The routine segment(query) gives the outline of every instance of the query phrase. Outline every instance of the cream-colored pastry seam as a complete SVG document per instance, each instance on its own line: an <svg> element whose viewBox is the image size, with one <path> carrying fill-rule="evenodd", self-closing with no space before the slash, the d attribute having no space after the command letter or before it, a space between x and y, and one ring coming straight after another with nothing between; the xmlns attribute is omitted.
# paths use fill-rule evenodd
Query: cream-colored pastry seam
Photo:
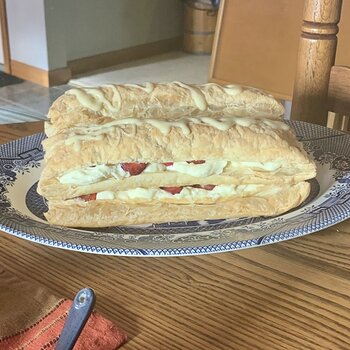
<svg viewBox="0 0 350 350"><path fill-rule="evenodd" d="M141 203L163 202L183 204L194 203L198 204L205 203L213 203L224 200L228 200L233 198L248 197L267 197L278 193L283 190L284 186L274 186L258 184L249 184L245 185L218 185L211 189L199 188L188 186L184 186L179 193L172 194L165 189L159 188L138 188L122 191L101 191L96 194L96 200L116 200L124 202ZM85 199L80 197L73 199L79 201L85 201Z"/></svg>
<svg viewBox="0 0 350 350"><path fill-rule="evenodd" d="M188 135L191 133L190 126L192 124L199 124L209 126L222 131L226 131L235 125L243 127L250 127L253 125L263 126L278 130L288 130L291 128L282 121L255 118L239 117L220 117L197 116L193 117L186 117L176 120L165 120L149 118L145 119L133 118L127 118L115 120L102 125L92 125L81 127L75 127L71 129L70 134L65 141L65 145L75 145L78 151L79 149L79 142L89 140L99 140L106 134L117 133L118 127L123 126L130 125L134 128L132 132L136 132L135 127L140 126L149 125L159 130L162 134L167 135L173 127L180 128L184 135Z"/></svg>
<svg viewBox="0 0 350 350"><path fill-rule="evenodd" d="M111 84L107 84L96 88L90 88L72 89L67 91L66 94L75 96L81 105L97 113L108 116L119 112L122 102L121 96L116 86ZM206 110L208 106L208 103L201 89L201 85L191 85L176 81L169 84L177 85L189 91L191 97L194 103L200 111ZM242 91L242 87L234 85L221 86L216 84L211 84L221 89L222 93L232 96L238 94ZM155 87L154 83L146 83L145 85L131 84L124 84L125 87L139 88L148 94L152 93ZM101 87L105 87L111 89L112 93L112 102L109 101Z"/></svg>
<svg viewBox="0 0 350 350"><path fill-rule="evenodd" d="M166 166L160 163L149 163L143 172L147 173L168 172L176 172L196 177L207 177L213 175L221 175L226 167L253 169L266 172L276 172L283 164L279 162L260 163L262 162L239 162L217 161L207 161L204 163L198 164L183 162L174 162L172 165ZM101 181L106 178L113 177L119 180L131 176L128 172L124 170L120 164L114 166L100 165L74 170L66 173L60 177L58 179L61 184L68 184L83 185L92 184Z"/></svg>

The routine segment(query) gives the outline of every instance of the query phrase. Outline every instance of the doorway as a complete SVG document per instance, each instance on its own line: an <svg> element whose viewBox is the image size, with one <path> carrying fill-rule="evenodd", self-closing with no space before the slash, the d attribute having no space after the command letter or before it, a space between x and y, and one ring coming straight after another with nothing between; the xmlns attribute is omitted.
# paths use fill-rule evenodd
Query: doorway
<svg viewBox="0 0 350 350"><path fill-rule="evenodd" d="M6 7L6 0L0 0L0 55L0 62L2 70L6 73L11 74L10 55L9 43L8 30L7 22Z"/></svg>

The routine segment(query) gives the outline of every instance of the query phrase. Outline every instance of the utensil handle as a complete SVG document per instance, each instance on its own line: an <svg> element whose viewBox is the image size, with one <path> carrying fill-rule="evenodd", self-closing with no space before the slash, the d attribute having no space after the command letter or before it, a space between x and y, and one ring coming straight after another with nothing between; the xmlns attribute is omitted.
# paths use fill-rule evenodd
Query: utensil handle
<svg viewBox="0 0 350 350"><path fill-rule="evenodd" d="M94 291L90 288L84 288L77 293L74 299L62 331L57 343L55 350L72 350L93 309L95 302L96 297Z"/></svg>

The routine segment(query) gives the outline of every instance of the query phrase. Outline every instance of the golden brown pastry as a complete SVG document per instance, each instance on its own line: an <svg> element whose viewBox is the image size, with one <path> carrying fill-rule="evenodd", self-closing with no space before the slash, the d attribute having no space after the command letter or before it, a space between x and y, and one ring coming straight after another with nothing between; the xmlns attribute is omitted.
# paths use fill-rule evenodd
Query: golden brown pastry
<svg viewBox="0 0 350 350"><path fill-rule="evenodd" d="M112 86L97 88L92 91L74 89L55 102L49 113L50 121L47 126L49 136L43 143L45 151L45 165L38 186L38 192L48 199L49 210L46 216L50 223L68 226L89 227L188 220L231 218L244 216L277 215L299 205L309 194L310 186L306 180L313 178L316 172L314 163L310 160L290 128L279 117L283 112L283 107L270 96L256 90L237 87L223 87L213 84L190 87L180 83L148 84L141 87L133 85Z"/></svg>
<svg viewBox="0 0 350 350"><path fill-rule="evenodd" d="M96 88L72 89L68 91L54 102L48 114L51 124L47 124L47 134L55 133L77 124L85 125L90 124L103 124L111 120L135 117L139 119L146 118L155 118L159 119L178 118L203 114L209 116L213 114L241 116L250 116L266 117L279 120L284 111L283 106L271 96L257 89L232 85L223 86L213 83L201 85L191 85L177 82L169 83L148 83L141 85L132 84L116 85L109 84Z"/></svg>
<svg viewBox="0 0 350 350"><path fill-rule="evenodd" d="M157 200L146 203L139 203L122 200L95 200L85 201L81 200L53 201L49 201L49 210L46 216L49 222L56 224L65 226L86 227L100 227L149 223L157 223L174 221L191 220L198 220L255 216L277 215L301 204L309 194L309 184L306 182L302 182L295 185L281 186L281 188L272 189L265 193L258 193L253 196L239 197L233 197L229 200L206 204L187 203L182 205L164 202Z"/></svg>

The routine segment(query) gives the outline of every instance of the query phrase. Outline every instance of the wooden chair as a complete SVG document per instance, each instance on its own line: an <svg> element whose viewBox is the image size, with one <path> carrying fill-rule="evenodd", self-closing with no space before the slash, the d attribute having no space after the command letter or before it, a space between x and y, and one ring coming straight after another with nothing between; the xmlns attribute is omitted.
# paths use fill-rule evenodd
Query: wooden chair
<svg viewBox="0 0 350 350"><path fill-rule="evenodd" d="M305 0L302 30L299 46L297 69L294 85L291 118L297 120L301 120L331 127L345 131L350 131L350 125L349 121L350 111L350 67L338 66L334 66L337 42L338 25L341 13L342 0Z"/></svg>

